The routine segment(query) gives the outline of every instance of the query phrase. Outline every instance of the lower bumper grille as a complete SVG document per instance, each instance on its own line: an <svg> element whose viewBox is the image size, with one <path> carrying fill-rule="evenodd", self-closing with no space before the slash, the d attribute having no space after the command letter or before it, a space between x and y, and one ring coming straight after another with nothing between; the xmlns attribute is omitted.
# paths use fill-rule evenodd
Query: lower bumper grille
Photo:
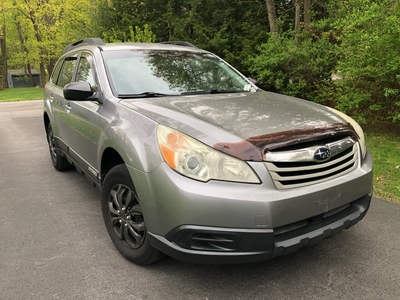
<svg viewBox="0 0 400 300"><path fill-rule="evenodd" d="M230 235L206 234L208 233L194 233L191 237L189 243L189 248L194 250L209 251L219 251L228 252L237 250L238 247L237 242L237 237Z"/></svg>

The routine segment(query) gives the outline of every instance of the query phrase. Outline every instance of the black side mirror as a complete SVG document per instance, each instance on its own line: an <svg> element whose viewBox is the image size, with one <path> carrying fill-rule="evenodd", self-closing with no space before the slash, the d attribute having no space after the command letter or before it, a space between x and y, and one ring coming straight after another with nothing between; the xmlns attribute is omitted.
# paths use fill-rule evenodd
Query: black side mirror
<svg viewBox="0 0 400 300"><path fill-rule="evenodd" d="M94 93L93 88L92 90L90 83L86 82L71 82L64 86L63 93L65 99L68 100L79 101L90 100L86 98L91 97ZM89 99L91 100L95 100L96 99Z"/></svg>

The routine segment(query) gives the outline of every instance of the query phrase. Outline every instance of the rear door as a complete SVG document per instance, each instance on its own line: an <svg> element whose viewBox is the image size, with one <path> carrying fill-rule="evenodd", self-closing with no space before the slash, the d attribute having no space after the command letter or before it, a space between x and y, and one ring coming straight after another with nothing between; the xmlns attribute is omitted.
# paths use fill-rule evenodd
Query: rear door
<svg viewBox="0 0 400 300"><path fill-rule="evenodd" d="M69 125L71 121L63 94L63 89L66 84L72 81L77 61L78 55L74 54L59 61L56 66L51 79L52 87L48 91L46 95L50 101L54 119L53 130L56 137L58 146L65 152L67 152L69 143L68 138Z"/></svg>

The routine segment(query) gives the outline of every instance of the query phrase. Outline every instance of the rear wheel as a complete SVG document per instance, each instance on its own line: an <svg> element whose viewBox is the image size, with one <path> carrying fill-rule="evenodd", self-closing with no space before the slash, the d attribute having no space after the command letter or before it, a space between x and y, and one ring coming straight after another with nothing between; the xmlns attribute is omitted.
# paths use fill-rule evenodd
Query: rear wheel
<svg viewBox="0 0 400 300"><path fill-rule="evenodd" d="M148 265L157 261L163 257L163 254L151 246L147 234L143 213L132 181L129 172L123 163L111 169L107 174L104 180L102 198L102 208L105 225L112 241L121 254L129 260L139 265Z"/></svg>
<svg viewBox="0 0 400 300"><path fill-rule="evenodd" d="M50 122L47 127L47 139L49 147L50 154L52 162L53 165L56 170L61 171L69 169L72 167L71 165L64 156L59 155L56 144L56 142L52 128Z"/></svg>

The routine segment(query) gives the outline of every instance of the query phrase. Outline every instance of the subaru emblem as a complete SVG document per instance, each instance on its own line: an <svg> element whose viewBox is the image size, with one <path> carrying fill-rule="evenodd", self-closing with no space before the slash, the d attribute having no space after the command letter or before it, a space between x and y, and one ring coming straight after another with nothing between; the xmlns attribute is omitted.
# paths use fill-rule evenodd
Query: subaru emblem
<svg viewBox="0 0 400 300"><path fill-rule="evenodd" d="M320 161L326 160L330 157L331 153L329 149L326 147L321 147L317 149L316 149L313 156L315 160Z"/></svg>

